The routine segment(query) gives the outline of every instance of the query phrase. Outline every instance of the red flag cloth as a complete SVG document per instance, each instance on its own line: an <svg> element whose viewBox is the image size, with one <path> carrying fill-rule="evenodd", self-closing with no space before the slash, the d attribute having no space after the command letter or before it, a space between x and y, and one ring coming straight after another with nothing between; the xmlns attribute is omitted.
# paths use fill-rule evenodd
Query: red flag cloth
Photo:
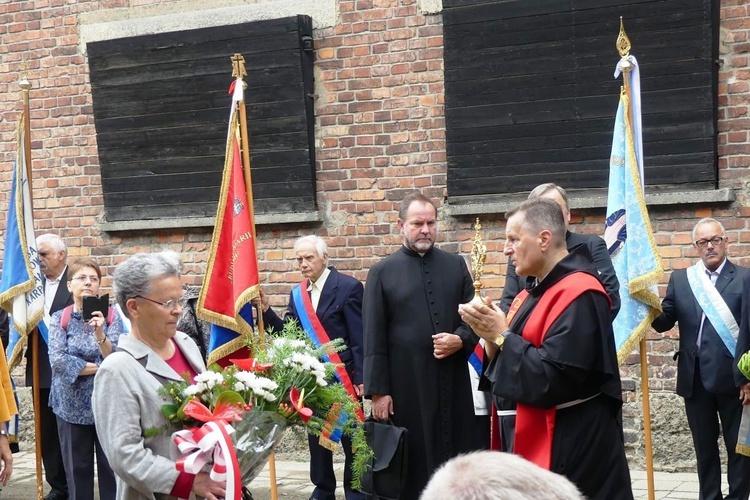
<svg viewBox="0 0 750 500"><path fill-rule="evenodd" d="M252 198L248 196L240 150L239 128L236 92L227 143L227 151L218 208L206 275L199 298L198 311L201 318L231 331L223 333L224 338L211 340L209 363L225 357L245 347L244 337L252 335L252 315L247 313L251 308L250 301L259 295L259 276L253 226Z"/></svg>

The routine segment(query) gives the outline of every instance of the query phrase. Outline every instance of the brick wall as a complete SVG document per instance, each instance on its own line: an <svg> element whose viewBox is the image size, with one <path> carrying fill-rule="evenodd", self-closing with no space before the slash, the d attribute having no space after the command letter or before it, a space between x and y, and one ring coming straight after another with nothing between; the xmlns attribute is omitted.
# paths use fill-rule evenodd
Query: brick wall
<svg viewBox="0 0 750 500"><path fill-rule="evenodd" d="M325 221L315 225L258 227L259 255L262 278L275 306L283 307L290 287L299 277L293 266L291 245L296 237L312 232L328 237L333 264L364 281L370 265L399 246L395 210L404 193L418 188L441 203L446 195L446 166L441 15L423 15L416 0L338 0L338 25L315 31L318 202ZM0 228L4 228L11 163L15 156L15 124L22 105L17 81L22 54L30 61L34 205L38 232L57 232L67 240L72 258L88 254L99 260L107 274L130 253L168 247L180 252L186 263L186 282L199 283L204 273L210 229L166 230L105 234L96 229L103 207L87 62L79 47L78 16L84 12L171 2L112 0L66 2L62 0L31 0L0 3L0 184L7 187L0 190ZM750 212L748 196L750 73L750 12L745 0L723 0L722 5L719 105L720 188L735 188L737 200L731 204L697 207L651 207L650 214L666 270L686 267L695 260L689 233L698 217L713 216L725 223L731 244L730 253L738 262L750 265L750 235L745 218ZM648 341L650 385L658 414L655 423L674 433L675 424L662 420L665 413L682 420L680 402L673 399L675 365L670 356L675 348L676 331L662 335L651 334ZM501 255L504 220L499 216L482 218L489 252L484 283L490 297L500 298L506 259ZM626 434L636 460L641 457L637 355L631 356L624 368ZM441 222L440 247L469 255L472 218L446 218ZM600 233L603 225L603 209L574 213L573 230ZM674 462L671 444L665 443L657 452L657 466L690 467L690 453Z"/></svg>

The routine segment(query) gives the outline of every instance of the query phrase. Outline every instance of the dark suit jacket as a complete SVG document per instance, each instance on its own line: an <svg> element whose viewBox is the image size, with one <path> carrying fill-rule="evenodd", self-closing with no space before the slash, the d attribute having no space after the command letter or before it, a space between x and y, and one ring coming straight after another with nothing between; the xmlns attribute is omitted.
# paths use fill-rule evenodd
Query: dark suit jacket
<svg viewBox="0 0 750 500"><path fill-rule="evenodd" d="M47 344L41 336L38 337L39 351L38 355L39 363L39 378L40 388L50 388L51 384L51 368L49 360L48 348ZM73 298L67 286L67 266L62 273L60 283L58 287L50 309L50 315L74 303ZM33 361L34 357L32 335L38 335L38 333L33 333L27 338L27 345L26 356L27 360L26 369L26 386L29 387L33 386ZM38 332L38 330L33 331Z"/></svg>
<svg viewBox="0 0 750 500"><path fill-rule="evenodd" d="M331 340L338 338L343 338L348 349L342 350L339 354L354 384L361 384L363 380L362 357L363 328L362 323L362 309L363 287L362 283L352 277L339 273L334 267L330 267L330 273L323 288L316 312L321 324ZM263 317L266 327L270 326L275 330L280 331L283 327L283 322L270 307L267 312L263 313ZM290 292L290 298L287 312L284 317L284 321L293 318L298 321L297 312ZM302 293L307 293L306 288Z"/></svg>
<svg viewBox="0 0 750 500"><path fill-rule="evenodd" d="M735 361L739 362L740 357L750 349L750 273L746 273L742 279L742 304L743 304L741 316L740 327L735 355ZM747 378L741 377L736 380L742 385L750 382Z"/></svg>
<svg viewBox="0 0 750 500"><path fill-rule="evenodd" d="M619 283L605 243L601 236L573 233L567 230L566 237L566 244L568 251L582 243L587 246L599 273L599 278L611 300L611 305L610 309L612 318L615 318L620 308ZM518 276L514 266L509 259L507 268L506 279L500 304L500 308L507 313L513 300L527 285L526 276Z"/></svg>
<svg viewBox="0 0 750 500"><path fill-rule="evenodd" d="M679 325L679 350L675 355L678 359L677 393L684 397L691 397L693 390L696 357L699 351L696 345L702 316L702 310L695 299L688 282L686 268L672 272L666 294L662 302L663 313L652 324L653 328L660 333L672 328L676 321ZM719 394L738 394L738 388L748 382L739 372L734 361L735 353L728 350L711 323L707 318L704 324L699 358L701 379L704 386L708 391ZM741 323L743 282L750 274L750 270L727 261L717 280L716 287L737 321Z"/></svg>

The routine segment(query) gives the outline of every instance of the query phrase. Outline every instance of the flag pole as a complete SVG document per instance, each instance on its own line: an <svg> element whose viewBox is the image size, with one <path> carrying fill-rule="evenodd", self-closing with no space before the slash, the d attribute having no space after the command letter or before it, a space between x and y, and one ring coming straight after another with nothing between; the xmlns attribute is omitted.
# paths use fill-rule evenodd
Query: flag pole
<svg viewBox="0 0 750 500"><path fill-rule="evenodd" d="M43 500L42 463L41 464L42 446L40 408L39 369L38 357L39 353L39 337L38 326L31 333L33 357L32 362L33 398L35 433L35 453L37 500ZM28 62L24 59L21 64L21 80L19 84L22 90L25 141L24 146L25 165L29 186L29 193L33 218L33 200L31 154L29 98L29 92L31 85L28 79Z"/></svg>
<svg viewBox="0 0 750 500"><path fill-rule="evenodd" d="M241 148L243 171L248 202L248 210L250 210L252 238L257 243L254 213L254 202L252 188L249 140L249 135L247 125L247 118L245 102L243 92L243 99L238 102L239 119L241 142ZM243 77L247 75L244 58L240 53L235 53L231 58L233 66L233 72L232 76L240 80L239 84L245 85ZM269 477L272 500L277 500L278 496L276 476L275 457L275 453L272 452L269 457ZM256 310L258 332L261 348L265 349L266 345L265 331L262 314L262 302L261 300Z"/></svg>
<svg viewBox="0 0 750 500"><path fill-rule="evenodd" d="M648 496L649 500L655 500L655 493L652 446L651 423L647 357L646 336L644 335L639 342L642 401L644 425L644 433ZM616 44L621 60L620 66L623 74L623 86L622 91L628 95L628 106L625 112L628 116L631 124L636 123L633 119L633 110L630 83L630 74L632 66L628 59L631 47L630 41L625 32L622 15L620 21L620 30Z"/></svg>

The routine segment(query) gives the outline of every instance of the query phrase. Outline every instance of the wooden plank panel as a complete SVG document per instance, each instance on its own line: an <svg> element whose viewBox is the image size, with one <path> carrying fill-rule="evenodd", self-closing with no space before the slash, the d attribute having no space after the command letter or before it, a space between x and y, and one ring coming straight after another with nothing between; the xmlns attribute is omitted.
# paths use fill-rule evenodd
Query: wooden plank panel
<svg viewBox="0 0 750 500"><path fill-rule="evenodd" d="M614 80L612 74L617 58L614 48L621 14L641 65L646 180L649 185L709 185L716 182L716 67L718 6L710 0L540 0L535 2L498 0L444 0L445 80L449 195L463 195L513 192L520 185L530 188L541 182L582 182L585 187L606 188L611 137L621 79Z"/></svg>
<svg viewBox="0 0 750 500"><path fill-rule="evenodd" d="M245 54L248 86L246 92L256 211L261 212L284 206L310 210L315 208L314 152L314 125L312 53L301 50L301 37L312 35L311 20L305 15L290 18L92 43L88 47L97 134L107 219L113 221L133 217L174 216L191 203L202 208L185 210L185 217L213 215L224 162L227 121L231 100L226 91L231 80L229 56L237 52Z"/></svg>

